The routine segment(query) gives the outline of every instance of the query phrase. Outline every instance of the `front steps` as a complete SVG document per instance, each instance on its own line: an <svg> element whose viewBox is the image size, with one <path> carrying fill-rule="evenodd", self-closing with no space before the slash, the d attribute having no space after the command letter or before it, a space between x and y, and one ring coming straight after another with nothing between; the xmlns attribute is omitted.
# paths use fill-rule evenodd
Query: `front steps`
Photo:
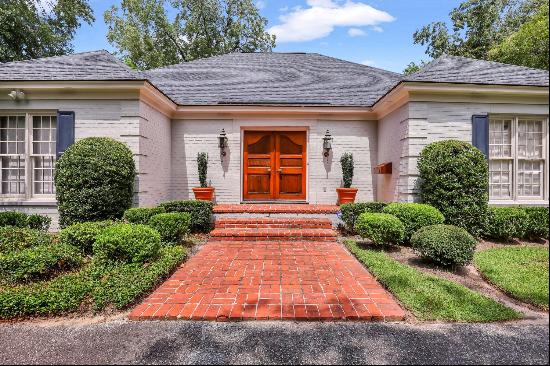
<svg viewBox="0 0 550 366"><path fill-rule="evenodd" d="M337 233L332 228L332 221L327 218L259 218L228 217L216 219L215 228L210 234L213 241L218 241L255 242L278 241L324 241L335 241L337 237Z"/></svg>

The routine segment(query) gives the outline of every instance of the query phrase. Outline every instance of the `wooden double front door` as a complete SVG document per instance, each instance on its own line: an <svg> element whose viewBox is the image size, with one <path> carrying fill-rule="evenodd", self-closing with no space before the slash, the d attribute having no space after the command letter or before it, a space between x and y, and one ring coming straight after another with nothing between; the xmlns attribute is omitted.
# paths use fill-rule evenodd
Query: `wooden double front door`
<svg viewBox="0 0 550 366"><path fill-rule="evenodd" d="M243 196L244 200L306 200L307 135L305 131L274 132L266 131L244 131L244 160L243 164L244 170L244 189Z"/></svg>

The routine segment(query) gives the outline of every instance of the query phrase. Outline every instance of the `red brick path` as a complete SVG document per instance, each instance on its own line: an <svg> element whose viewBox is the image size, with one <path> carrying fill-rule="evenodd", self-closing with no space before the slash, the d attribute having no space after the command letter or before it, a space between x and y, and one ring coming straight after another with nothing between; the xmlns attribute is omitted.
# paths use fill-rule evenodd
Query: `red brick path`
<svg viewBox="0 0 550 366"><path fill-rule="evenodd" d="M404 312L368 271L337 242L300 242L294 241L244 242L212 241L203 246L195 256L181 266L174 275L131 312L130 318L134 320L161 319L223 320L260 320L273 319L296 320L403 320Z"/></svg>

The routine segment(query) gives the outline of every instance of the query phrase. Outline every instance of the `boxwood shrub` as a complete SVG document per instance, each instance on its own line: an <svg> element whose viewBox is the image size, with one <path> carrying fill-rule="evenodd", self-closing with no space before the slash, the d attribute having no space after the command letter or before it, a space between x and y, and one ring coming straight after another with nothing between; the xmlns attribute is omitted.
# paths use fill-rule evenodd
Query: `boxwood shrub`
<svg viewBox="0 0 550 366"><path fill-rule="evenodd" d="M82 253L91 254L92 252L93 245L98 235L102 233L107 227L114 225L114 221L108 221L92 222L87 222L74 224L61 230L59 234L60 242L66 245L70 245L74 247L79 248Z"/></svg>
<svg viewBox="0 0 550 366"><path fill-rule="evenodd" d="M153 259L158 255L161 244L161 239L159 233L151 227L144 225L122 224L116 224L107 228L100 234L96 238L93 247L94 260L101 262L143 263Z"/></svg>
<svg viewBox="0 0 550 366"><path fill-rule="evenodd" d="M525 207L524 210L527 215L527 221L524 226L524 238L531 240L545 238L549 237L549 207Z"/></svg>
<svg viewBox="0 0 550 366"><path fill-rule="evenodd" d="M409 242L411 237L416 231L425 226L440 224L444 223L445 219L442 213L436 208L427 204L411 203L392 203L383 208L383 213L392 215L398 218L403 224L405 228L405 242Z"/></svg>
<svg viewBox="0 0 550 366"><path fill-rule="evenodd" d="M367 213L360 214L356 221L355 230L361 237L371 240L374 244L379 245L398 244L405 238L405 228L402 222L396 217L392 215L381 213Z"/></svg>
<svg viewBox="0 0 550 366"><path fill-rule="evenodd" d="M26 282L33 280L42 280L60 271L69 270L78 267L82 264L82 259L78 249L68 245L58 244L52 245L40 245L9 253L5 255L0 254L0 282L6 283L11 285Z"/></svg>
<svg viewBox="0 0 550 366"><path fill-rule="evenodd" d="M83 139L70 146L56 163L55 177L56 193L60 218L60 226L65 227L77 222L109 220L121 219L125 210L131 207L134 192L135 166L132 153L126 145L113 139L100 137L93 137Z"/></svg>
<svg viewBox="0 0 550 366"><path fill-rule="evenodd" d="M339 215L342 220L345 224L348 231L355 234L355 224L358 217L363 213L381 213L383 209L387 204L383 202L364 202L360 203L352 203L341 205Z"/></svg>
<svg viewBox="0 0 550 366"><path fill-rule="evenodd" d="M46 233L38 230L8 226L5 227L0 227L0 254L6 254L12 252L39 245L50 244L52 240L52 237Z"/></svg>
<svg viewBox="0 0 550 366"><path fill-rule="evenodd" d="M529 217L525 210L519 207L490 207L489 212L487 226L485 235L486 237L498 240L508 241L514 238L523 238L526 232L526 226L529 220Z"/></svg>
<svg viewBox="0 0 550 366"><path fill-rule="evenodd" d="M434 142L425 147L421 153L418 163L420 190L422 201L439 209L446 219L446 223L465 228L475 236L479 236L483 232L487 217L488 201L488 163L483 153L469 143L453 140Z"/></svg>
<svg viewBox="0 0 550 366"><path fill-rule="evenodd" d="M421 256L444 266L459 265L466 265L472 261L477 243L476 239L464 229L451 225L431 225L420 229L411 237L411 244L414 250Z"/></svg>
<svg viewBox="0 0 550 366"><path fill-rule="evenodd" d="M208 201L190 200L185 201L169 201L161 204L158 206L164 208L166 212L185 212L191 214L191 232L202 232L206 233L211 231L213 210L213 203Z"/></svg>
<svg viewBox="0 0 550 366"><path fill-rule="evenodd" d="M131 208L125 211L123 216L124 220L129 223L136 224L147 224L152 217L161 213L165 213L164 207L156 207L154 208Z"/></svg>
<svg viewBox="0 0 550 366"><path fill-rule="evenodd" d="M27 227L27 216L25 213L14 211L4 211L0 213L0 227L8 226L12 226L22 228Z"/></svg>
<svg viewBox="0 0 550 366"><path fill-rule="evenodd" d="M36 214L32 214L27 217L27 225L29 228L44 231L48 231L50 227L51 222L51 218L47 216Z"/></svg>
<svg viewBox="0 0 550 366"><path fill-rule="evenodd" d="M154 216L149 220L148 225L155 229L160 235L163 242L168 244L171 243L175 244L180 242L182 238L190 233L190 225L191 217L190 213L176 212L170 213L162 213Z"/></svg>

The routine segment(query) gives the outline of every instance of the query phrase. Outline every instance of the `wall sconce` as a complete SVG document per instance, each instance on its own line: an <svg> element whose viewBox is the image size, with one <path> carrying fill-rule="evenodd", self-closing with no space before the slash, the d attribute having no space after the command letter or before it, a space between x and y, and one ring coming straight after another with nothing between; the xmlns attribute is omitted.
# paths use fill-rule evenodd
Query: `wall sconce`
<svg viewBox="0 0 550 366"><path fill-rule="evenodd" d="M21 100L25 98L25 93L19 89L14 89L16 90L13 90L9 93L8 94L9 97L16 101Z"/></svg>
<svg viewBox="0 0 550 366"><path fill-rule="evenodd" d="M324 154L323 152L324 157L328 157L330 155L330 151L332 148L332 147L331 143L333 139L328 129L327 129L326 133L323 139L323 146Z"/></svg>
<svg viewBox="0 0 550 366"><path fill-rule="evenodd" d="M219 142L219 143L218 147L220 148L222 157L223 156L227 156L225 155L227 154L225 150L228 144L228 140L227 135L225 131L225 129L222 129L220 134L218 138Z"/></svg>

